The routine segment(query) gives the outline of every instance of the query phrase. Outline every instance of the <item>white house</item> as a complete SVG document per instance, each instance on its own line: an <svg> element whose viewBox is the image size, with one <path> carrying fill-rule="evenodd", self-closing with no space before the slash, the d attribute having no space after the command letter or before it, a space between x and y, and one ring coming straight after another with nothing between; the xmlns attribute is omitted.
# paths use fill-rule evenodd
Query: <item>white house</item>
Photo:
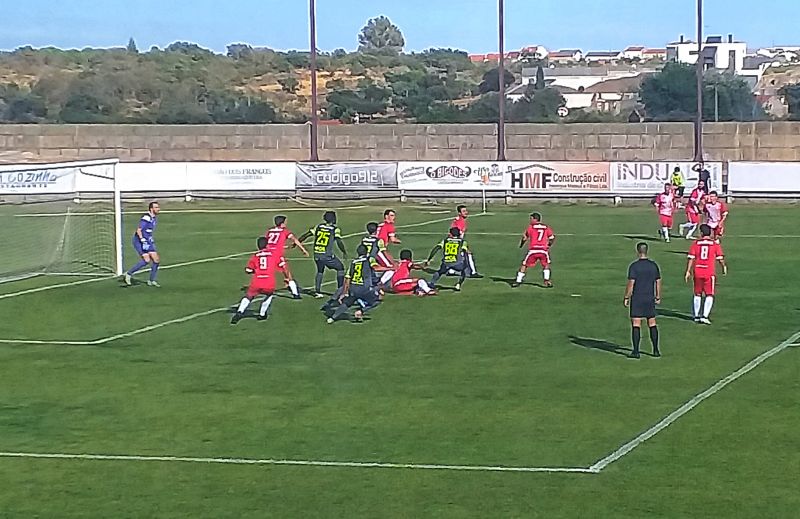
<svg viewBox="0 0 800 519"><path fill-rule="evenodd" d="M622 58L630 60L642 60L644 57L644 53L646 49L644 46L628 46L622 53Z"/></svg>
<svg viewBox="0 0 800 519"><path fill-rule="evenodd" d="M584 56L584 60L588 63L612 63L617 61L622 58L623 53L616 51L600 51L596 52L589 52Z"/></svg>
<svg viewBox="0 0 800 519"><path fill-rule="evenodd" d="M733 35L729 35L725 42L721 36L709 36L702 45L702 54L704 62L704 67L731 71L738 74L744 67L744 59L747 54L747 43L733 40ZM667 46L667 60L683 63L697 64L697 43L686 40L682 37L679 41L671 43Z"/></svg>
<svg viewBox="0 0 800 519"><path fill-rule="evenodd" d="M581 61L583 57L582 51L577 49L563 49L558 51L548 52L547 58L550 63L576 63Z"/></svg>
<svg viewBox="0 0 800 519"><path fill-rule="evenodd" d="M522 58L531 58L537 60L541 60L545 59L548 55L548 50L544 46L540 45L533 45L531 46L527 46L521 49L520 53Z"/></svg>

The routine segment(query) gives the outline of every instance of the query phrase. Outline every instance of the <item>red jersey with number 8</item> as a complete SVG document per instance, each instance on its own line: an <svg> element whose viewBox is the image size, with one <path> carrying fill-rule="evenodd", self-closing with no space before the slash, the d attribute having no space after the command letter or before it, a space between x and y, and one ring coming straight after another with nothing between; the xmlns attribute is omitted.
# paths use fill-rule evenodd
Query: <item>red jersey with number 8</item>
<svg viewBox="0 0 800 519"><path fill-rule="evenodd" d="M533 224L529 226L525 233L525 237L529 240L529 250L536 251L548 251L550 246L550 241L554 236L553 232L547 225L539 223L540 224Z"/></svg>
<svg viewBox="0 0 800 519"><path fill-rule="evenodd" d="M701 238L693 243L687 257L694 260L694 278L711 278L715 276L716 261L724 256L720 243L714 240Z"/></svg>

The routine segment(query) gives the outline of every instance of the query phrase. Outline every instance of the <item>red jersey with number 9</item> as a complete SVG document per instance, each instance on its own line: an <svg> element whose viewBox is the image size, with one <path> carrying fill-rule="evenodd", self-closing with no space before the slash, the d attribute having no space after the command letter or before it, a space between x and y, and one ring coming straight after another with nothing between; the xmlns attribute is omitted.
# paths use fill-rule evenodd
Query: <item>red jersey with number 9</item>
<svg viewBox="0 0 800 519"><path fill-rule="evenodd" d="M278 265L278 257L265 249L254 254L250 259L247 265L246 272L253 274L253 278L250 285L262 288L274 286L275 280L275 270Z"/></svg>
<svg viewBox="0 0 800 519"><path fill-rule="evenodd" d="M694 259L694 278L710 278L715 276L716 263L718 259L723 258L724 254L720 243L714 240L701 238L693 243L688 254L688 258Z"/></svg>
<svg viewBox="0 0 800 519"><path fill-rule="evenodd" d="M550 246L550 241L554 236L552 230L545 224L537 223L539 224L533 224L529 226L525 233L525 237L529 240L529 250L544 251L548 251Z"/></svg>

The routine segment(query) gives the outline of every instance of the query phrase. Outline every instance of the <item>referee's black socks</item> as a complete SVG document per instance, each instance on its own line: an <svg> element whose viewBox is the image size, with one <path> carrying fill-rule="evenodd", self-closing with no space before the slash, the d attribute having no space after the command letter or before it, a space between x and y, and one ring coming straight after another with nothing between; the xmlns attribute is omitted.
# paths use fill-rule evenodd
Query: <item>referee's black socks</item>
<svg viewBox="0 0 800 519"><path fill-rule="evenodd" d="M637 325L632 328L632 344L633 348L632 355L638 355L640 350L641 330Z"/></svg>
<svg viewBox="0 0 800 519"><path fill-rule="evenodd" d="M653 348L653 355L660 355L659 344L659 332L657 326L653 326L649 328L650 337Z"/></svg>

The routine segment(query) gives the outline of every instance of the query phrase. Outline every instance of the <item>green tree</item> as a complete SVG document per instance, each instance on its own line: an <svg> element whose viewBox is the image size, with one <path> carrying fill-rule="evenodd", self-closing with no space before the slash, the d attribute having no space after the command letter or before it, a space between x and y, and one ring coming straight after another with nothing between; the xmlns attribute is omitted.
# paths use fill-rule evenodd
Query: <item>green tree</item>
<svg viewBox="0 0 800 519"><path fill-rule="evenodd" d="M386 17L382 15L376 18L370 19L358 35L359 51L366 52L377 52L389 54L399 54L405 45L405 40L399 28L395 25Z"/></svg>
<svg viewBox="0 0 800 519"><path fill-rule="evenodd" d="M557 90L550 88L540 89L534 87L528 89L525 96L509 106L509 121L514 122L556 122L559 120L558 111L559 108L566 105L564 98Z"/></svg>
<svg viewBox="0 0 800 519"><path fill-rule="evenodd" d="M226 55L230 58L236 60L251 59L254 55L254 50L250 45L242 43L237 43L228 45L226 49Z"/></svg>
<svg viewBox="0 0 800 519"><path fill-rule="evenodd" d="M492 68L483 75L481 83L479 85L478 90L480 94L485 94L491 92L499 92L499 68ZM515 79L514 75L506 69L504 69L504 83L507 88L514 83Z"/></svg>
<svg viewBox="0 0 800 519"><path fill-rule="evenodd" d="M543 90L546 88L546 84L544 70L542 65L538 65L536 75L536 79L535 86L536 90Z"/></svg>
<svg viewBox="0 0 800 519"><path fill-rule="evenodd" d="M126 47L126 51L132 54L138 54L139 52L137 46L133 37L130 37L128 43Z"/></svg>
<svg viewBox="0 0 800 519"><path fill-rule="evenodd" d="M291 74L286 77L278 80L278 82L284 92L293 94L297 92L299 85L299 81L295 75Z"/></svg>
<svg viewBox="0 0 800 519"><path fill-rule="evenodd" d="M780 95L785 96L789 111L789 116L790 120L800 120L800 83L796 84L784 86L780 91Z"/></svg>
<svg viewBox="0 0 800 519"><path fill-rule="evenodd" d="M390 90L374 83L367 82L360 84L358 90L335 90L329 93L326 98L328 105L328 114L332 119L351 120L357 114L371 116L386 112L391 94Z"/></svg>

